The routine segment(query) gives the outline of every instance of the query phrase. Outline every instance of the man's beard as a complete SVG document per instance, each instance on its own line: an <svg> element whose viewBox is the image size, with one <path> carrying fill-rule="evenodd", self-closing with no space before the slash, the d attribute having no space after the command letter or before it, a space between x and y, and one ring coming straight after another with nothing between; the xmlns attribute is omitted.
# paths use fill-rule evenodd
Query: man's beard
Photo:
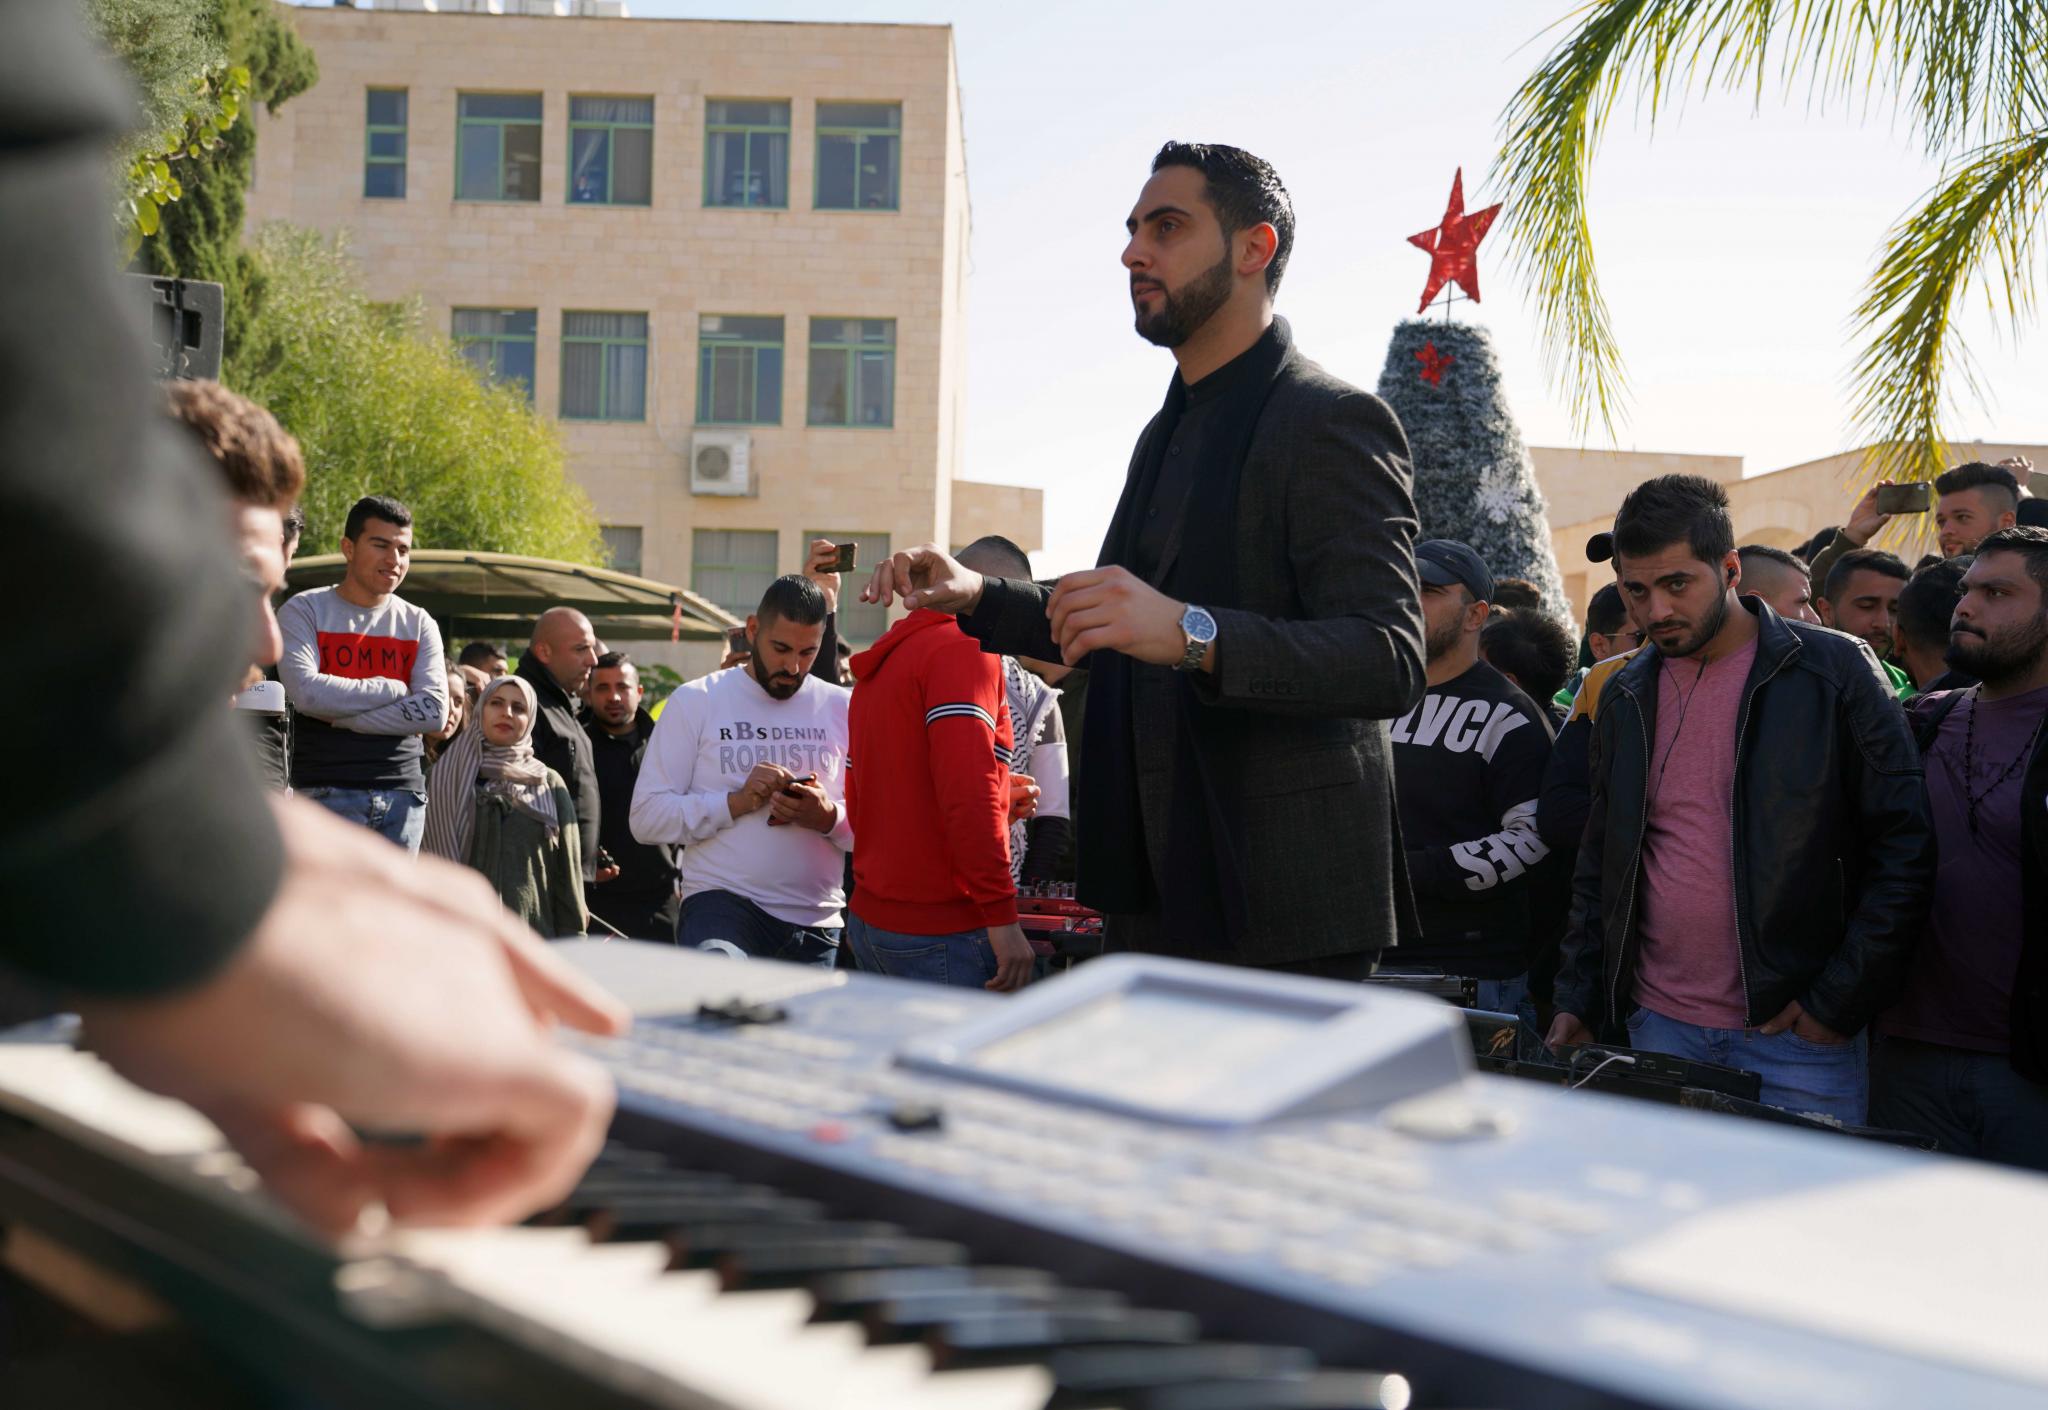
<svg viewBox="0 0 2048 1410"><path fill-rule="evenodd" d="M1668 647L1657 641L1660 652L1667 657L1686 658L1696 654L1717 636L1726 623L1729 610L1727 596L1724 592L1717 599L1707 615L1691 633L1674 646Z"/></svg>
<svg viewBox="0 0 2048 1410"><path fill-rule="evenodd" d="M1984 636L1959 627L1953 631L1944 658L1947 664L1995 687L2023 678L2035 669L2048 647L2048 616L2038 616L2027 624Z"/></svg>
<svg viewBox="0 0 2048 1410"><path fill-rule="evenodd" d="M770 679L763 675L761 656L757 652L749 656L747 669L764 691L777 700L788 700L802 687L802 676L788 683L771 683Z"/></svg>
<svg viewBox="0 0 2048 1410"><path fill-rule="evenodd" d="M1214 265L1191 280L1178 291L1170 290L1162 283L1154 283L1160 294L1160 309L1149 316L1140 309L1136 312L1135 327L1139 335L1155 345L1171 349L1181 345L1205 324L1229 300L1233 279L1231 255L1227 246L1222 258Z"/></svg>
<svg viewBox="0 0 2048 1410"><path fill-rule="evenodd" d="M1463 623L1461 618L1451 618L1438 626L1427 628L1425 644L1427 661L1433 663L1455 649L1463 635Z"/></svg>

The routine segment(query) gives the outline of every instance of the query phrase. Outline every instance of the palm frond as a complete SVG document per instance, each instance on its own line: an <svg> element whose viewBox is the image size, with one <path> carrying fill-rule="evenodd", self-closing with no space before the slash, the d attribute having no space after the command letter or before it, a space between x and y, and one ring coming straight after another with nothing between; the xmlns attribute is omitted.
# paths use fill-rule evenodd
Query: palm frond
<svg viewBox="0 0 2048 1410"><path fill-rule="evenodd" d="M1968 154L1887 236L1884 252L1855 314L1858 334L1869 340L1855 366L1855 415L1859 429L1875 446L1866 468L1869 477L1925 478L1943 468L1948 451L1941 427L1957 384L1975 389L1974 369L1955 323L1957 307L1973 285L1981 281L1994 310L2015 331L2032 316L2036 305L2035 275L2043 260L2043 209L2048 206L2048 126L2020 137L1993 143Z"/></svg>
<svg viewBox="0 0 2048 1410"><path fill-rule="evenodd" d="M1715 89L1745 92L1759 105L1775 81L1788 94L1804 75L1812 102L1881 98L1901 103L1932 154L1944 156L1972 139L1994 146L2022 138L2048 116L2048 9L2038 0L1591 0L1566 21L1573 26L1511 100L1502 117L1503 145L1492 170L1510 246L1541 325L1545 366L1583 434L1597 423L1610 437L1628 395L1621 352L1598 278L1586 206L1591 161L1619 98L1630 94L1650 125L1676 100Z"/></svg>

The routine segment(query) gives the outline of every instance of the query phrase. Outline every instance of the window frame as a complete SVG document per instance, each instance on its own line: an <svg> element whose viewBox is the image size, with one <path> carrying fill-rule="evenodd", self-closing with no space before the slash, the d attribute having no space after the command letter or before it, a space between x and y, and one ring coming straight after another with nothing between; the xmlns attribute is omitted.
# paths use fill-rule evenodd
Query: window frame
<svg viewBox="0 0 2048 1410"><path fill-rule="evenodd" d="M704 99L705 133L703 164L703 206L707 209L732 210L790 210L787 167L794 133L794 99L784 98L716 97ZM744 202L736 204L714 200L712 184L712 148L716 135L736 133L746 133L747 168L753 169L752 147L756 136L782 135L785 139L784 200L779 204ZM725 122L714 124L711 115L712 105L726 103L783 104L787 114L783 126Z"/></svg>
<svg viewBox="0 0 2048 1410"><path fill-rule="evenodd" d="M788 378L788 319L786 315L732 313L700 314L694 425L708 427L735 426L782 426L782 404ZM754 407L756 420L708 420L706 414L709 401L705 382L706 356L712 348L743 348L755 352L772 348L783 355L783 372L772 419L760 419L760 383L758 355L754 366ZM782 340L772 343L758 339L723 339L707 344L702 321L708 317L777 319L782 325Z"/></svg>
<svg viewBox="0 0 2048 1410"><path fill-rule="evenodd" d="M636 577L644 577L646 537L644 525L605 524L600 526L600 533L606 550L607 564L612 570ZM640 555L629 569L616 561L611 539L607 535L627 532L637 536Z"/></svg>
<svg viewBox="0 0 2048 1410"><path fill-rule="evenodd" d="M450 307L450 337L460 351L477 344L489 344L492 368L489 383L495 386L509 385L512 381L525 381L529 407L537 404L538 344L538 309L516 309L497 306L462 305ZM479 334L462 334L455 331L456 317L462 313L533 314L535 331L529 335L499 333ZM501 344L524 344L532 349L536 376L530 380L503 377L499 370L500 361L496 348Z"/></svg>
<svg viewBox="0 0 2048 1410"><path fill-rule="evenodd" d="M599 347L599 415L571 414L564 405L568 383L567 375L559 375L558 420L587 423L642 424L647 422L647 388L651 381L651 315L634 309L562 309L561 362L566 369L568 344L590 344ZM638 417L626 417L611 414L609 362L603 351L613 346L638 346L646 354L643 363L642 412ZM638 339L598 335L571 335L566 329L567 318L578 313L642 318L646 332Z"/></svg>
<svg viewBox="0 0 2048 1410"><path fill-rule="evenodd" d="M760 600L757 593L753 602L740 605L729 605L699 586L698 574L706 566L699 551L700 535L709 533L758 535L766 537L769 557L767 563L747 563L719 562L712 565L716 570L729 572L739 570L765 572L770 583L779 575L780 534L778 529L761 529L698 525L692 527L690 575L691 590L722 607L743 617L754 612Z"/></svg>
<svg viewBox="0 0 2048 1410"><path fill-rule="evenodd" d="M409 194L409 87L365 86L364 185L361 200L406 200ZM374 94L400 94L405 100L405 123L395 125L374 123L369 120L369 103ZM367 189L371 167L395 166L399 169L401 192L395 196L371 194ZM373 149L373 140L376 135L396 132L400 136L404 150L398 157L378 156Z"/></svg>
<svg viewBox="0 0 2048 1410"><path fill-rule="evenodd" d="M893 430L896 386L897 318L814 315L810 318L811 331L807 345L807 354L837 351L845 353L848 421L821 421L812 419L811 385L813 360L807 355L806 378L806 426L821 429ZM871 353L885 350L889 357L890 396L887 421L868 423L853 419L858 403L858 358L864 352ZM856 323L886 323L889 327L889 342L885 345L856 342L825 342L817 337L815 330L819 322Z"/></svg>
<svg viewBox="0 0 2048 1410"><path fill-rule="evenodd" d="M852 213L897 214L902 209L903 109L903 102L831 99L814 102L814 122L813 209ZM893 137L897 143L894 188L891 202L884 206L868 206L860 204L860 148L869 137ZM855 137L855 205L823 207L819 200L823 174L822 141L828 137ZM854 106L892 106L898 115L898 124L894 129L826 123L820 110L830 106Z"/></svg>
<svg viewBox="0 0 2048 1410"><path fill-rule="evenodd" d="M540 203L541 193L537 175L535 194L530 198L504 196L505 156L504 129L508 127L533 127L539 132L541 160L544 164L545 148L545 94L536 90L458 90L457 95L456 126L457 143L454 166L454 199L459 202L527 205ZM464 196L461 190L464 167L464 149L470 126L490 126L498 129L499 155L497 183L499 194L494 196ZM469 118L462 113L462 100L469 97L532 97L539 101L542 110L536 118Z"/></svg>
<svg viewBox="0 0 2048 1410"><path fill-rule="evenodd" d="M574 117L576 101L580 98L606 100L645 99L653 111L656 95L621 93L583 93L568 95L568 134L565 155L565 204L571 207L617 207L629 209L649 209L654 204L652 190L655 171L653 148L654 120L651 116L647 122L626 122L606 120L579 120ZM639 202L619 201L612 197L615 152L614 135L619 128L648 132L648 200ZM575 137L579 130L602 131L605 135L606 192L602 201L578 201L574 194Z"/></svg>

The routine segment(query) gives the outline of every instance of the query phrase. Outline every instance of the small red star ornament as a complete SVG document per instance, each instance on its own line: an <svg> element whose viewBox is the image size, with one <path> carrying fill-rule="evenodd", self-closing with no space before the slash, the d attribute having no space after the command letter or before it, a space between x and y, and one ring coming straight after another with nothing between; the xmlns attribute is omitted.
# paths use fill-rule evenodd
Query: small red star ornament
<svg viewBox="0 0 2048 1410"><path fill-rule="evenodd" d="M1419 376L1433 386L1440 386L1445 370L1457 360L1453 355L1440 353L1432 341L1426 343L1424 349L1415 353L1415 358L1422 364Z"/></svg>
<svg viewBox="0 0 2048 1410"><path fill-rule="evenodd" d="M1462 168L1456 171L1445 216L1438 227L1409 237L1410 243L1431 254L1432 262L1417 314L1424 312L1446 283L1456 284L1472 302L1481 301L1475 251L1501 208L1499 203L1471 215L1465 214L1462 187Z"/></svg>

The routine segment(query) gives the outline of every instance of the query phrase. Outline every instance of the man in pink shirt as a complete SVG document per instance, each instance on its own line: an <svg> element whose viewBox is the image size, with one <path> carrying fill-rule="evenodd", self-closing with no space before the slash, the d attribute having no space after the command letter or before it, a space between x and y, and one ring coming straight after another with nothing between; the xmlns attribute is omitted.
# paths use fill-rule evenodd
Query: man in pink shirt
<svg viewBox="0 0 2048 1410"><path fill-rule="evenodd" d="M1931 823L1914 742L1868 647L1857 638L1781 617L1762 600L1744 597L1725 489L1699 476L1665 476L1642 483L1623 502L1610 539L1619 589L1649 641L1608 684L1595 724L1592 800L1558 977L1551 1046L1588 1042L1596 1028L1623 1026L1632 1047L1759 1072L1764 1102L1860 1125L1868 1098L1864 1027L1898 992L1929 903L1933 858Z"/></svg>

